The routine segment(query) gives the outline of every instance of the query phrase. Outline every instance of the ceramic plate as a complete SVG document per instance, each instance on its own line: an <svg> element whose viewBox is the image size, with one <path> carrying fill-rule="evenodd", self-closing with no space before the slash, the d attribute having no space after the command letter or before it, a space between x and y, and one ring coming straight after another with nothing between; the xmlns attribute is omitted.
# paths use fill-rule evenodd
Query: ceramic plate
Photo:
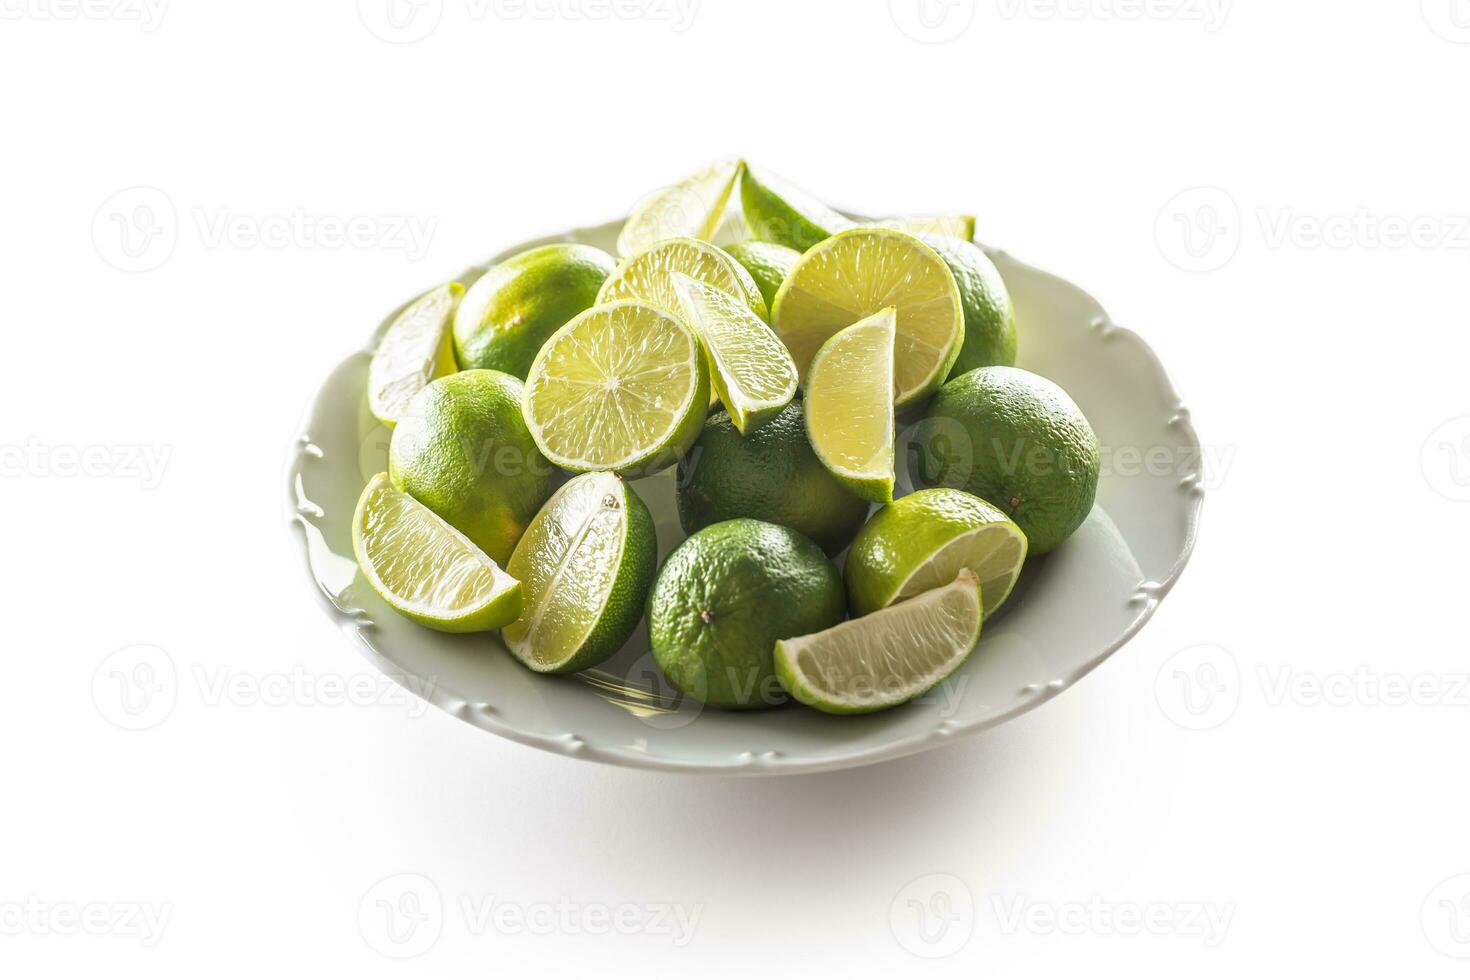
<svg viewBox="0 0 1470 980"><path fill-rule="evenodd" d="M599 668L569 677L536 676L519 665L492 634L449 636L419 627L389 610L356 572L349 531L355 503L368 478L385 469L389 432L367 412L364 384L374 337L330 372L314 400L287 463L287 510L310 577L326 609L380 670L461 720L499 736L585 760L652 769L741 774L773 774L842 769L919 752L988 728L1030 710L1077 682L1129 639L1147 621L1181 572L1193 545L1202 499L1200 448L1188 415L1156 357L1136 335L1113 324L1096 300L1064 281L992 251L1013 297L1022 331L1019 365L1057 381L1076 399L1094 426L1105 450L1097 503L1084 526L1057 551L1029 563L1010 600L985 628L976 652L945 685L911 705L864 717L830 717L797 705L758 712L726 713L681 697L659 676L642 627L620 653ZM661 558L681 541L670 471L634 484L657 521ZM518 245L468 273L468 279L505 256L550 241L578 241L613 251L620 221Z"/></svg>

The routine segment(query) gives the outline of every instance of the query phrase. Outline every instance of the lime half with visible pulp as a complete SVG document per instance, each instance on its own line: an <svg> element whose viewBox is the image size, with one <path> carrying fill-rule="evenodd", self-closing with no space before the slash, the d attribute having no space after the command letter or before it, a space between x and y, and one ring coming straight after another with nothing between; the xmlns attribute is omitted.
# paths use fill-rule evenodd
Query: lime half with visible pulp
<svg viewBox="0 0 1470 980"><path fill-rule="evenodd" d="M982 626L982 589L974 573L964 568L952 583L870 614L843 622L822 632L777 642L774 657L776 674L783 687L798 700L822 711L835 714L863 714L904 703L934 688L963 664L977 644Z"/></svg>
<svg viewBox="0 0 1470 980"><path fill-rule="evenodd" d="M674 274L680 273L727 292L744 303L763 320L767 319L768 311L757 286L747 271L727 253L711 243L691 238L674 238L662 241L624 261L603 284L597 296L597 303L601 305L622 300L636 300L659 308L675 316L680 316L680 303L674 288Z"/></svg>
<svg viewBox="0 0 1470 980"><path fill-rule="evenodd" d="M548 340L531 367L524 390L523 410L526 423L541 453L561 467L575 472L611 470L628 477L648 475L673 464L698 438L709 402L709 377L704 353L695 334L674 315L648 304L626 301L595 307L570 321Z"/></svg>
<svg viewBox="0 0 1470 980"><path fill-rule="evenodd" d="M522 600L521 585L459 531L404 492L394 489L385 472L371 479L359 499L353 522L353 547L361 572L379 595L396 611L427 627L446 632L460 633L493 630L513 621L520 613Z"/></svg>
<svg viewBox="0 0 1470 980"><path fill-rule="evenodd" d="M657 546L653 522L645 504L622 479L611 473L588 473L572 479L552 496L521 538L506 570L522 583L524 599L520 617L504 628L502 636L511 652L533 671L564 674L596 665L617 651L637 627L655 570Z"/></svg>
<svg viewBox="0 0 1470 980"><path fill-rule="evenodd" d="M883 503L891 501L894 484L894 411L893 407L895 312L889 307L838 332L813 356L805 387L806 426L810 442L818 458L850 491L867 500Z"/></svg>

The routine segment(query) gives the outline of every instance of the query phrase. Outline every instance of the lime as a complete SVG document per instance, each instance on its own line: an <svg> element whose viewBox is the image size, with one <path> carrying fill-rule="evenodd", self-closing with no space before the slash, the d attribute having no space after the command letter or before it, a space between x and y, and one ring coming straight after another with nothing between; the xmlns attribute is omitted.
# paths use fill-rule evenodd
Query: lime
<svg viewBox="0 0 1470 980"><path fill-rule="evenodd" d="M800 256L799 252L782 245L752 239L730 245L726 249L727 253L737 260L752 276L769 310L773 308L776 293Z"/></svg>
<svg viewBox="0 0 1470 980"><path fill-rule="evenodd" d="M360 570L378 594L396 611L431 629L459 633L496 629L515 619L522 607L522 586L470 540L417 501L392 486L386 473L379 473L368 483L358 502L353 521L353 548Z"/></svg>
<svg viewBox="0 0 1470 980"><path fill-rule="evenodd" d="M963 341L964 323L960 295L948 266L934 250L915 237L894 230L863 228L840 232L804 254L777 294L772 323L804 375L814 352L837 331L890 306L897 310L897 335L895 353L896 404L903 406L933 392L944 381Z"/></svg>
<svg viewBox="0 0 1470 980"><path fill-rule="evenodd" d="M528 376L523 399L525 418L538 447L557 465L576 472L613 470L625 476L649 475L673 464L697 439L709 402L709 376L699 341L685 324L660 308L626 300L594 308L572 320L553 335L539 353Z"/></svg>
<svg viewBox="0 0 1470 980"><path fill-rule="evenodd" d="M695 330L708 357L712 386L741 433L748 433L759 427L791 401L797 390L797 371L788 351L766 323L732 295L676 272L674 286L685 322Z"/></svg>
<svg viewBox="0 0 1470 980"><path fill-rule="evenodd" d="M1010 366L1015 363L1017 351L1017 329L1013 306L1006 286L998 270L981 248L973 243L942 235L926 235L922 239L941 256L954 276L961 297L965 327L963 344L949 374L950 379L978 367L994 365Z"/></svg>
<svg viewBox="0 0 1470 980"><path fill-rule="evenodd" d="M1026 533L1030 555L1041 555L1060 545L1087 517L1094 503L1101 460L1098 438L1076 403L1055 383L1022 369L996 366L973 370L947 383L930 404L916 434L918 477L926 484L961 488L998 506Z"/></svg>
<svg viewBox="0 0 1470 980"><path fill-rule="evenodd" d="M680 522L685 534L692 534L707 526L737 517L754 518L791 528L816 542L829 555L835 555L848 545L868 514L869 503L850 492L817 458L807 439L802 402L795 400L757 430L743 437L725 412L716 411L707 418L700 438L679 465L677 499Z"/></svg>
<svg viewBox="0 0 1470 980"><path fill-rule="evenodd" d="M848 489L864 499L882 503L891 501L894 484L894 412L892 399L894 386L895 310L887 308L837 332L816 352L807 375L805 391L807 433L817 457Z"/></svg>
<svg viewBox="0 0 1470 980"><path fill-rule="evenodd" d="M819 547L793 530L757 520L739 519L714 524L689 537L669 555L649 598L649 637L655 659L674 687L709 705L724 708L768 707L785 700L774 674L772 654L778 638L825 629L843 619L845 602L840 578Z"/></svg>
<svg viewBox="0 0 1470 980"><path fill-rule="evenodd" d="M746 223L755 238L785 246L803 252L835 233L854 226L854 222L807 194L774 175L747 167L740 179L740 196Z"/></svg>
<svg viewBox="0 0 1470 980"><path fill-rule="evenodd" d="M460 284L451 282L428 292L407 306L394 320L379 340L369 365L368 386L369 405L373 415L383 424L391 427L404 412L409 402L432 380L457 371L449 326L464 290Z"/></svg>
<svg viewBox="0 0 1470 980"><path fill-rule="evenodd" d="M611 473L589 473L573 478L552 496L523 535L506 569L523 584L524 605L519 617L502 631L509 650L533 671L565 674L599 664L618 650L637 627L655 570L657 545L653 522L645 504L623 480Z"/></svg>
<svg viewBox="0 0 1470 980"><path fill-rule="evenodd" d="M474 283L464 297L454 321L455 352L461 369L481 368L499 370L524 379L535 356L548 337L570 319L593 305L599 290L616 265L610 255L589 245L561 243L534 248L520 253L492 267Z"/></svg>
<svg viewBox="0 0 1470 980"><path fill-rule="evenodd" d="M680 305L673 284L674 273L681 273L731 294L744 303L763 320L767 319L768 312L758 288L748 272L724 251L711 243L691 238L675 238L662 241L624 261L603 285L596 299L599 305L622 300L637 300L654 306L679 317Z"/></svg>
<svg viewBox="0 0 1470 980"><path fill-rule="evenodd" d="M951 584L819 632L777 642L773 658L780 684L799 701L834 715L867 713L907 702L933 688L956 670L975 648L982 627L981 587L974 573L963 568Z"/></svg>
<svg viewBox="0 0 1470 980"><path fill-rule="evenodd" d="M509 375L489 370L466 370L434 381L416 396L394 430L389 446L389 471L394 487L406 492L458 529L496 562L506 563L523 531L559 482L559 474L537 449L521 413L522 382Z"/></svg>
<svg viewBox="0 0 1470 980"><path fill-rule="evenodd" d="M955 237L968 242L974 238L975 220L974 215L947 215L921 216L898 216L878 220L866 223L872 226L894 229L918 236L932 235L942 235Z"/></svg>
<svg viewBox="0 0 1470 980"><path fill-rule="evenodd" d="M857 535L846 558L844 576L853 613L863 615L951 582L963 567L974 571L981 585L987 619L1009 596L1027 554L1027 540L1023 532L997 508L973 495L949 487L918 490L879 510Z"/></svg>
<svg viewBox="0 0 1470 980"><path fill-rule="evenodd" d="M652 193L638 204L625 222L616 242L619 255L631 256L665 239L679 237L713 240L744 164L737 158L727 158L712 163L675 183Z"/></svg>

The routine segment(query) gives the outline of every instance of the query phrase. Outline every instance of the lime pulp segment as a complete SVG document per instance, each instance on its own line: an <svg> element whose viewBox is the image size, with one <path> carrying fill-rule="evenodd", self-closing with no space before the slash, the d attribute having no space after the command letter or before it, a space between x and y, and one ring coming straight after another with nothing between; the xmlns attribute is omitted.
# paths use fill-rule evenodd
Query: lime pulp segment
<svg viewBox="0 0 1470 980"><path fill-rule="evenodd" d="M805 390L806 421L809 438L819 460L852 491L867 500L885 503L892 500L894 481L894 414L893 401L895 333L895 312L890 307L843 329L828 340L812 359Z"/></svg>
<svg viewBox="0 0 1470 980"><path fill-rule="evenodd" d="M597 296L598 305L624 300L642 301L678 317L681 304L674 290L673 274L681 273L729 293L742 301L764 321L768 315L768 310L752 277L742 266L720 248L708 242L690 238L675 238L662 241L624 261L603 284Z"/></svg>
<svg viewBox="0 0 1470 980"><path fill-rule="evenodd" d="M395 424L415 395L436 378L455 371L456 367L450 330L457 306L465 291L459 283L451 282L430 291L413 302L397 316L379 341L369 366L368 392L371 411L376 418L388 425Z"/></svg>

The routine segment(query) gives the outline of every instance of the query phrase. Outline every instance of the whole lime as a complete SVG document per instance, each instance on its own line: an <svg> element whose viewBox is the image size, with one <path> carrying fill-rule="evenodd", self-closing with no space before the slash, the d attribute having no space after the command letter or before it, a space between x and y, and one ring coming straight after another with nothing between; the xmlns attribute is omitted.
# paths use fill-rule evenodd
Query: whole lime
<svg viewBox="0 0 1470 980"><path fill-rule="evenodd" d="M469 370L447 376L430 383L412 400L393 433L389 449L389 475L394 486L415 498L473 541L494 560L504 567L525 529L560 482L560 472L538 450L521 415L522 384L515 378L499 371Z"/></svg>
<svg viewBox="0 0 1470 980"><path fill-rule="evenodd" d="M960 293L965 325L963 345L948 377L952 379L979 367L994 365L1010 366L1015 364L1017 353L1017 328L1013 305L1004 281L994 264L980 247L971 242L944 235L922 235L922 239L935 250L950 268Z"/></svg>
<svg viewBox="0 0 1470 980"><path fill-rule="evenodd" d="M472 285L461 300L453 325L455 355L461 369L494 369L524 379L538 351L547 339L565 323L594 304L597 293L616 265L614 259L602 250L583 244L559 243L526 250L492 267Z"/></svg>
<svg viewBox="0 0 1470 980"><path fill-rule="evenodd" d="M1043 554L1058 546L1084 522L1093 505L1100 470L1100 448L1095 432L1076 403L1055 383L1023 369L997 366L977 369L948 382L931 402L915 436L916 482L963 489L997 506L1021 528L1029 543L1029 555Z"/></svg>
<svg viewBox="0 0 1470 980"><path fill-rule="evenodd" d="M756 284L769 310L773 307L776 293L801 254L794 249L771 242L764 242L753 239L727 246L726 251L749 272Z"/></svg>
<svg viewBox="0 0 1470 980"><path fill-rule="evenodd" d="M814 543L791 529L756 520L738 519L711 525L685 540L668 558L649 597L649 637L654 657L673 686L711 706L735 709L766 707L781 703L785 697L774 672L774 649L777 641L820 631L842 621L845 610L843 587L837 571Z"/></svg>
<svg viewBox="0 0 1470 980"><path fill-rule="evenodd" d="M759 519L791 528L816 542L830 556L845 548L862 525L869 509L868 503L851 492L819 461L807 438L802 403L795 400L759 428L742 437L725 411L719 409L706 419L701 437L679 463L677 502L681 526L688 535L717 522L740 517Z"/></svg>

